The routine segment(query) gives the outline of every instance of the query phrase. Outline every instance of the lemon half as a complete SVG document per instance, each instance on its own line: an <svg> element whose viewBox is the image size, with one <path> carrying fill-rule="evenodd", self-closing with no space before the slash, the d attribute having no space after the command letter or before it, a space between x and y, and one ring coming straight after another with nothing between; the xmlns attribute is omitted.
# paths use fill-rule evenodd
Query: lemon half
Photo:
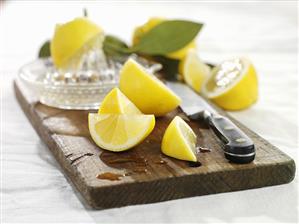
<svg viewBox="0 0 299 224"><path fill-rule="evenodd" d="M120 72L120 89L143 113L148 114L153 114L157 116L162 116L173 110L180 104L181 100L178 96L167 87L158 79L152 74L147 73L142 66L132 59L127 59L129 60L125 63Z"/></svg>
<svg viewBox="0 0 299 224"><path fill-rule="evenodd" d="M191 128L183 119L178 116L176 116L171 122L167 128L165 132L162 140L162 144L161 148L163 153L171 157L182 160L193 161L197 161L196 154L196 135Z"/></svg>
<svg viewBox="0 0 299 224"><path fill-rule="evenodd" d="M249 59L245 58L235 58L237 59L228 60L223 62L212 70L211 76L207 79L203 86L202 93L208 98L224 109L231 110L240 110L248 107L257 101L258 95L258 84L257 75L254 67Z"/></svg>
<svg viewBox="0 0 299 224"><path fill-rule="evenodd" d="M154 115L143 115L111 114L102 114L90 113L88 117L88 124L90 133L92 138L97 145L102 148L111 151L118 152L127 150L135 146L145 139L152 131L155 125L155 119Z"/></svg>

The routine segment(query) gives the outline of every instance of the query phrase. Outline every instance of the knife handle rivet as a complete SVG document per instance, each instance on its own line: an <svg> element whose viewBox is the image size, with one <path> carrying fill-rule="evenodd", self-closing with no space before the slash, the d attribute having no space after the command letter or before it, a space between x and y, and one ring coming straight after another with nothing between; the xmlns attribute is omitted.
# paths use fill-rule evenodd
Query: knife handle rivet
<svg viewBox="0 0 299 224"><path fill-rule="evenodd" d="M246 141L246 139L244 138L237 138L235 141L239 143L247 142Z"/></svg>
<svg viewBox="0 0 299 224"><path fill-rule="evenodd" d="M223 128L225 129L223 130L233 130L235 128L231 126L227 126Z"/></svg>

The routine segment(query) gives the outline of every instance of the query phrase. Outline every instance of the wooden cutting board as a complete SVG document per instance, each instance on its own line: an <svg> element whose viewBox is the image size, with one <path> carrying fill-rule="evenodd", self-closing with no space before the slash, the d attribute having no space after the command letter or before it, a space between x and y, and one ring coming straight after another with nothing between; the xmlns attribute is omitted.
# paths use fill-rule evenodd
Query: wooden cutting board
<svg viewBox="0 0 299 224"><path fill-rule="evenodd" d="M256 158L252 163L243 165L230 163L225 159L219 142L211 130L198 122L188 122L197 135L199 146L211 149L211 152L202 152L198 154L199 163L190 163L178 160L162 155L160 150L161 140L165 129L173 117L178 114L185 117L179 110L173 112L164 117L157 118L155 129L145 141L128 152L116 153L105 151L96 146L89 135L87 120L87 116L90 111L74 111L51 108L40 103L31 91L17 80L14 85L16 96L24 112L39 135L48 147L64 170L66 175L73 183L86 200L88 204L95 208L108 208L136 204L159 202L174 199L254 188L287 183L293 180L295 173L295 163L291 158L235 120L231 118L240 128L252 138L256 146ZM219 110L220 114L225 112Z"/></svg>

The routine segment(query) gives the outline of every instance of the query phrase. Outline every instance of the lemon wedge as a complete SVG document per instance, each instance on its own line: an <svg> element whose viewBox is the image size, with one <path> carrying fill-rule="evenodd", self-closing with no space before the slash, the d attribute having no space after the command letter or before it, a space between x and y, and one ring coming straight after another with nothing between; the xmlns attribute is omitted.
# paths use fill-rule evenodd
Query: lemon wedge
<svg viewBox="0 0 299 224"><path fill-rule="evenodd" d="M50 49L54 65L58 68L62 68L67 67L70 60L86 51L87 49L92 47L97 38L103 37L103 30L98 26L85 17L81 17L73 20L64 24L57 24L55 30L54 35L51 41Z"/></svg>
<svg viewBox="0 0 299 224"><path fill-rule="evenodd" d="M161 148L163 153L171 157L182 160L193 161L197 161L196 154L196 135L191 128L183 119L178 116L176 116L171 122L167 128L165 132L162 140L162 144Z"/></svg>
<svg viewBox="0 0 299 224"><path fill-rule="evenodd" d="M203 86L202 91L203 95L210 99L219 106L227 110L240 110L248 107L257 101L258 95L258 84L257 75L254 67L250 60L245 58L235 58L237 59L227 60L223 62L212 70L211 75L205 82Z"/></svg>
<svg viewBox="0 0 299 224"><path fill-rule="evenodd" d="M88 120L88 124L90 133L92 138L97 145L102 148L110 151L117 152L124 151L129 149L135 146L145 139L149 135L153 129L155 125L155 119L154 115L145 115L113 114L103 114L89 113Z"/></svg>
<svg viewBox="0 0 299 224"><path fill-rule="evenodd" d="M127 59L129 60L125 63L120 72L120 89L143 113L148 114L153 114L157 116L162 116L173 110L180 104L181 100L179 97L168 88L158 79L153 75L146 72L142 66L132 59Z"/></svg>
<svg viewBox="0 0 299 224"><path fill-rule="evenodd" d="M136 27L133 33L133 37L132 40L133 46L139 43L140 40L143 36L144 35L156 26L165 21L167 21L167 19L160 17L152 17L144 24L140 26ZM178 50L165 55L166 56L170 58L179 60L183 59L186 55L189 49L191 49L196 48L196 44L194 39L193 41L192 41L182 48Z"/></svg>
<svg viewBox="0 0 299 224"><path fill-rule="evenodd" d="M195 91L200 92L200 91L205 80L209 77L210 71L210 67L201 61L196 52L194 49L190 49L192 50L189 50L185 58L180 62L179 66L179 70L182 75L185 82L195 90Z"/></svg>
<svg viewBox="0 0 299 224"><path fill-rule="evenodd" d="M115 87L105 96L98 111L98 114L142 114L140 110L118 89L120 88Z"/></svg>

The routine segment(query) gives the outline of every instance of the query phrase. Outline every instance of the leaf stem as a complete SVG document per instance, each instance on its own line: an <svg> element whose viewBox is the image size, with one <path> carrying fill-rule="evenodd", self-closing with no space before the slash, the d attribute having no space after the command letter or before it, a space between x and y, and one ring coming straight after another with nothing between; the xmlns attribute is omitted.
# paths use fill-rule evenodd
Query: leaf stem
<svg viewBox="0 0 299 224"><path fill-rule="evenodd" d="M83 8L83 16L87 18L88 16L88 12L86 8Z"/></svg>

